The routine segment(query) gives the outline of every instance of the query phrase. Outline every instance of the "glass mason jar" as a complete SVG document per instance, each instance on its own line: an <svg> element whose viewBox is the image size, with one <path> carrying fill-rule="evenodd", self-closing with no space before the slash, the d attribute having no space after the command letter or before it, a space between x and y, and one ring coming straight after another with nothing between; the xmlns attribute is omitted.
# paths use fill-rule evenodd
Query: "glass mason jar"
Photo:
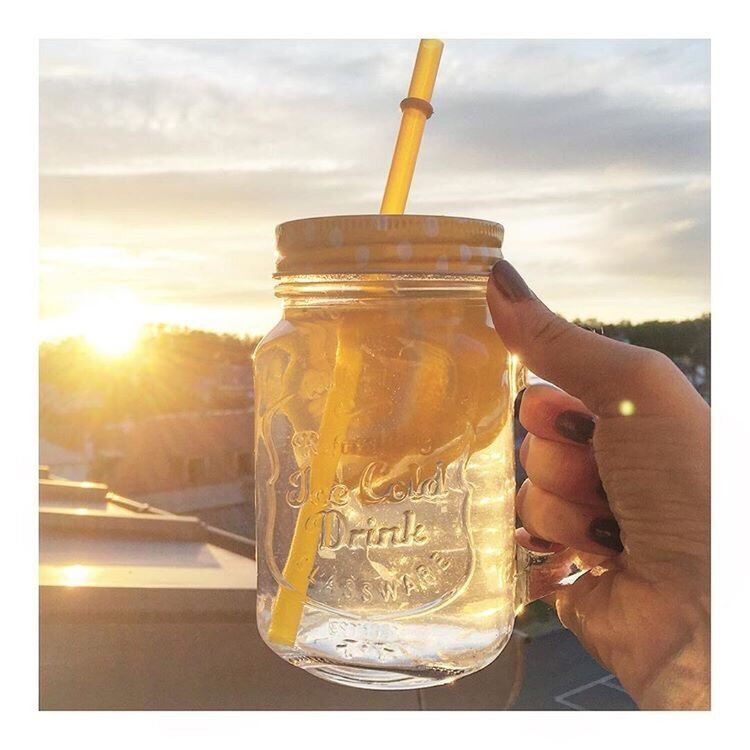
<svg viewBox="0 0 750 750"><path fill-rule="evenodd" d="M509 640L517 607L530 596L528 577L519 578L515 543L513 404L520 378L517 366L493 328L485 300L487 277L494 262L502 257L503 227L495 222L438 216L365 215L302 219L277 227L277 293L284 301L283 319L259 344L254 354L256 419L257 619L262 638L282 658L330 681L372 689L417 688L449 682L491 663ZM536 596L542 595L581 563L559 555L536 571ZM547 560L522 552L522 569Z"/></svg>

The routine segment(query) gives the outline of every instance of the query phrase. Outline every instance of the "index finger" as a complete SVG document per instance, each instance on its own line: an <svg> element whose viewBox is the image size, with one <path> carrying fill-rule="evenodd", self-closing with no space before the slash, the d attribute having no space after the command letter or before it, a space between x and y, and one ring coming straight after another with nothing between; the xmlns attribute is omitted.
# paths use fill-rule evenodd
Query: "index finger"
<svg viewBox="0 0 750 750"><path fill-rule="evenodd" d="M595 424L595 417L580 400L551 385L538 384L527 387L519 395L521 407L517 405L520 422L527 431L539 437L560 442L578 445L586 445L591 443Z"/></svg>

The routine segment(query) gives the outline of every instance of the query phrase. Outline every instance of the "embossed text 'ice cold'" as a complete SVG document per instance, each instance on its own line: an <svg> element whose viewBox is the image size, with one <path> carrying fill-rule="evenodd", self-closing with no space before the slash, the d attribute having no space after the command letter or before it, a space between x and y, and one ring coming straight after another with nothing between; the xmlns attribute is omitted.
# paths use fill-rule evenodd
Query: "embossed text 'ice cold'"
<svg viewBox="0 0 750 750"><path fill-rule="evenodd" d="M412 501L427 500L436 501L448 497L449 491L447 486L445 466L440 462L432 475L424 479L420 479L418 466L409 481L398 480L378 490L378 475L387 467L377 462L372 462L365 467L358 485L357 497L363 505L374 505L382 503L398 503L408 499ZM344 506L353 499L353 490L345 484L339 483L333 485L327 490L317 490L318 496L312 497L311 484L311 467L307 465L289 475L289 484L291 488L286 494L286 500L289 505L296 508L311 500L321 505Z"/></svg>

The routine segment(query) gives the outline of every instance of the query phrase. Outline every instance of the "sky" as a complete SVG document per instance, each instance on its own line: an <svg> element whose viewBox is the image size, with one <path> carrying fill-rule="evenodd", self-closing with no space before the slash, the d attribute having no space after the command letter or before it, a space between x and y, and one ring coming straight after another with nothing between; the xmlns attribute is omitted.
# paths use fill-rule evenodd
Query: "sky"
<svg viewBox="0 0 750 750"><path fill-rule="evenodd" d="M78 334L116 309L121 317L239 333L262 334L279 318L280 304L273 296L274 227L281 222L307 216L378 212L400 118L399 102L406 94L418 40L176 40L120 41L50 40L40 43L40 313L42 338ZM709 311L710 163L710 47L708 41L447 40L407 211L491 219L505 225L504 253L551 309L569 318L596 318L608 322L690 318Z"/></svg>

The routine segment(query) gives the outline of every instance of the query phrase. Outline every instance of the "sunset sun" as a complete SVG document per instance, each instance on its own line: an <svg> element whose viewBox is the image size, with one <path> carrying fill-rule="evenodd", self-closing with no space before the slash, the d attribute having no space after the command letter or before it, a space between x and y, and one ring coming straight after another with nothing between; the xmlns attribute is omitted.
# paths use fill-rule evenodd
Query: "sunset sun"
<svg viewBox="0 0 750 750"><path fill-rule="evenodd" d="M93 297L84 302L76 315L82 334L91 347L104 356L116 358L123 356L132 351L139 339L142 327L145 321L143 306L135 296L126 292L119 292L108 296Z"/></svg>

